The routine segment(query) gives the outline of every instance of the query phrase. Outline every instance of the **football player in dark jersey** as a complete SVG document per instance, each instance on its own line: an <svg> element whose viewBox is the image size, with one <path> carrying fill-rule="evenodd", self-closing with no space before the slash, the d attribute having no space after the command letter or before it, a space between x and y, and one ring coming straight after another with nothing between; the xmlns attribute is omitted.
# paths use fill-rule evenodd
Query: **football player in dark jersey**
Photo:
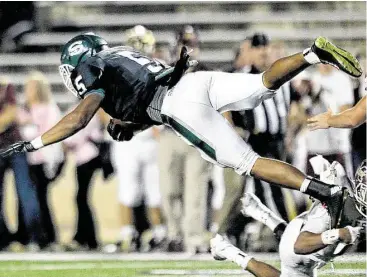
<svg viewBox="0 0 367 277"><path fill-rule="evenodd" d="M64 140L85 127L100 107L115 119L110 125L110 132L114 139L121 140L131 139L135 130L139 130L155 124L166 124L175 130L184 140L197 148L205 159L222 166L234 168L238 174L250 174L265 181L304 192L326 203L332 219L331 227L335 229L341 210L341 204L346 193L341 187L328 185L316 179L309 177L290 165L276 160L263 158L253 151L249 145L241 139L220 113L227 111L253 109L264 100L273 97L280 86L314 63L329 63L353 77L360 77L363 72L358 61L348 52L334 45L323 37L318 37L312 46L302 52L278 60L263 73L257 74L213 72L201 72L189 73L181 77L188 66L189 60L187 49L183 48L180 58L173 69L128 47L120 47L108 48L107 43L104 39L92 33L88 33L74 37L62 49L60 72L66 86L73 94L81 99L80 104L52 128L41 136L29 142L18 142L2 152L2 156L19 152L34 151L48 145Z"/></svg>

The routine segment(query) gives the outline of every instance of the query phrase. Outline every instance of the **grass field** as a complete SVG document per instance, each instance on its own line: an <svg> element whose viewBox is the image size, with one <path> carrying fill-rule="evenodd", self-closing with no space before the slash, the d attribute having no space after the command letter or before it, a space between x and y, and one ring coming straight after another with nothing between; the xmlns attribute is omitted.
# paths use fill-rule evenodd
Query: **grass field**
<svg viewBox="0 0 367 277"><path fill-rule="evenodd" d="M50 254L0 254L0 277L93 277L129 277L133 276L142 277L162 277L185 276L193 277L214 276L220 277L237 276L251 276L233 264L226 262L213 261L209 255L203 255L196 257L181 255L152 254L134 255L70 254ZM344 258L339 258L334 264L334 270L328 264L321 270L319 276L331 276L335 277L356 276L361 277L366 276L366 264L365 255L349 255ZM260 254L255 255L260 260L266 261L279 268L279 262L276 255Z"/></svg>

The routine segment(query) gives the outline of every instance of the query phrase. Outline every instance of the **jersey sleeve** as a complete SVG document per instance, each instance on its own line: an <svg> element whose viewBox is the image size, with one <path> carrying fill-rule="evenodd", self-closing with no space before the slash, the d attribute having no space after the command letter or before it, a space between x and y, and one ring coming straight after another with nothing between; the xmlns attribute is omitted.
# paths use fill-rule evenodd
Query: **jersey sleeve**
<svg viewBox="0 0 367 277"><path fill-rule="evenodd" d="M102 73L102 70L89 64L81 64L81 65L77 67L76 76L75 75L75 80L79 79L80 81L79 82L84 84L85 88L88 90L94 89L99 87L99 80ZM82 77L80 79L79 75L80 76Z"/></svg>
<svg viewBox="0 0 367 277"><path fill-rule="evenodd" d="M99 89L93 89L86 92L83 97L84 99L87 95L88 96L92 94L96 94L100 95L103 99L105 96L105 90L101 88Z"/></svg>
<svg viewBox="0 0 367 277"><path fill-rule="evenodd" d="M314 233L319 234L329 229L330 221L330 217L325 207L323 207L321 203L318 203L311 208L304 221L304 224L301 230L302 233L302 231L306 231Z"/></svg>
<svg viewBox="0 0 367 277"><path fill-rule="evenodd" d="M91 92L96 90L100 91L102 89L101 78L103 74L104 66L103 61L97 60L91 57L91 59L78 65L74 71L72 78L74 87L82 97L84 97Z"/></svg>

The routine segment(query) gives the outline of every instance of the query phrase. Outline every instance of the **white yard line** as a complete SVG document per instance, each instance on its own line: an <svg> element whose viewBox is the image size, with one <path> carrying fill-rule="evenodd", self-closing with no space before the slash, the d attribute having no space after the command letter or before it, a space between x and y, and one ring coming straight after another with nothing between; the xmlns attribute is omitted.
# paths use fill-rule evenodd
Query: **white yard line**
<svg viewBox="0 0 367 277"><path fill-rule="evenodd" d="M80 263L76 262L76 263L48 264L30 264L26 265L22 264L18 265L6 265L0 267L0 272L5 271L34 271L65 270L69 270L100 269L133 269L137 268L137 265L133 263L128 264L108 263L105 264L101 263ZM151 264L140 264L139 262L138 269L143 268L141 269L148 268L149 270L153 267Z"/></svg>
<svg viewBox="0 0 367 277"><path fill-rule="evenodd" d="M127 269L136 268L136 265L132 264L103 264L87 263L67 263L63 264L38 264L1 266L0 272L19 271L38 271L69 270L102 269ZM201 276L199 277L208 276L227 276L231 275L252 276L248 273L239 269L207 269L197 270L175 269L159 269L155 270L151 270L143 275L156 276L185 276L189 275L190 277ZM365 274L365 269L334 269L336 270L329 269L327 270L323 270L319 272L319 276L330 276L330 274L336 274L350 276ZM138 264L138 268L140 269L153 267L151 265Z"/></svg>
<svg viewBox="0 0 367 277"><path fill-rule="evenodd" d="M249 273L243 270L219 269L214 269L212 270L153 270L149 273L154 276L158 276L162 277L167 276L188 276L193 277L214 276L231 276L235 275L246 276L254 276ZM330 276L330 274L334 274L351 276L365 274L365 269L359 269L355 270L351 269L337 269L335 270L327 270L319 271L319 276Z"/></svg>
<svg viewBox="0 0 367 277"><path fill-rule="evenodd" d="M211 254L197 255L193 255L185 253L139 253L117 254L89 253L16 253L0 252L0 261L153 261L199 261L213 261ZM348 254L336 258L335 261L340 262L361 262L366 261L366 255L363 253L358 254L352 253L354 254ZM271 253L249 253L253 256L260 260L267 261L279 261L279 255Z"/></svg>

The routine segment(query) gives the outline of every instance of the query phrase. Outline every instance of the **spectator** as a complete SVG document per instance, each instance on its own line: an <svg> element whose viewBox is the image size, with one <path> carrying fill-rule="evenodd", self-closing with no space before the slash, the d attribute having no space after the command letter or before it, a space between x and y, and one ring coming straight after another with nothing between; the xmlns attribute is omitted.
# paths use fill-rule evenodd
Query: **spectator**
<svg viewBox="0 0 367 277"><path fill-rule="evenodd" d="M36 186L37 194L40 205L42 227L44 234L44 244L52 250L56 250L59 248L56 243L55 229L50 211L48 200L49 185L59 174L64 161L64 156L62 144L55 144L49 148L45 148L35 152L28 153L28 160L30 164L30 176L32 181ZM40 72L34 72L29 75L25 85L25 93L27 112L21 119L21 124L26 125L23 129L24 136L29 140L35 138L49 129L58 122L61 117L60 111L52 97L50 85L45 76Z"/></svg>
<svg viewBox="0 0 367 277"><path fill-rule="evenodd" d="M96 143L101 142L103 138L103 136L100 119L96 114L86 128L64 141L68 152L72 153L76 161L76 173L78 188L76 198L78 214L77 229L72 241L66 247L66 251L89 250L96 250L98 246L93 215L88 200L91 183L94 173L102 166L101 159L99 155L99 149Z"/></svg>
<svg viewBox="0 0 367 277"><path fill-rule="evenodd" d="M208 182L209 182L211 165L200 156L199 152L185 143L170 129L164 128L160 134L159 141L159 158L160 180L163 209L167 223L168 233L168 239L167 250L173 252L180 252L186 250L187 252L194 253L202 252L207 250L207 243L205 238L206 226ZM178 32L174 51L178 56L182 46L185 45L194 50L190 53L193 59L198 59L200 51L198 32L191 26L186 26ZM207 66L199 61L199 64L191 70L195 71L202 70L207 70ZM183 211L177 211L181 206Z"/></svg>
<svg viewBox="0 0 367 277"><path fill-rule="evenodd" d="M25 153L21 153L7 158L0 158L0 250L5 249L13 240L17 240L22 243L27 245L28 251L39 251L41 240L41 224L40 209L36 189L29 176L29 171ZM0 82L0 149L10 144L20 140L20 135L17 123L17 111L14 87L5 79L1 77ZM5 171L9 168L13 169L14 174L16 190L19 202L19 209L21 209L24 216L25 226L29 239L12 236L5 223L5 216L3 208L3 183Z"/></svg>

